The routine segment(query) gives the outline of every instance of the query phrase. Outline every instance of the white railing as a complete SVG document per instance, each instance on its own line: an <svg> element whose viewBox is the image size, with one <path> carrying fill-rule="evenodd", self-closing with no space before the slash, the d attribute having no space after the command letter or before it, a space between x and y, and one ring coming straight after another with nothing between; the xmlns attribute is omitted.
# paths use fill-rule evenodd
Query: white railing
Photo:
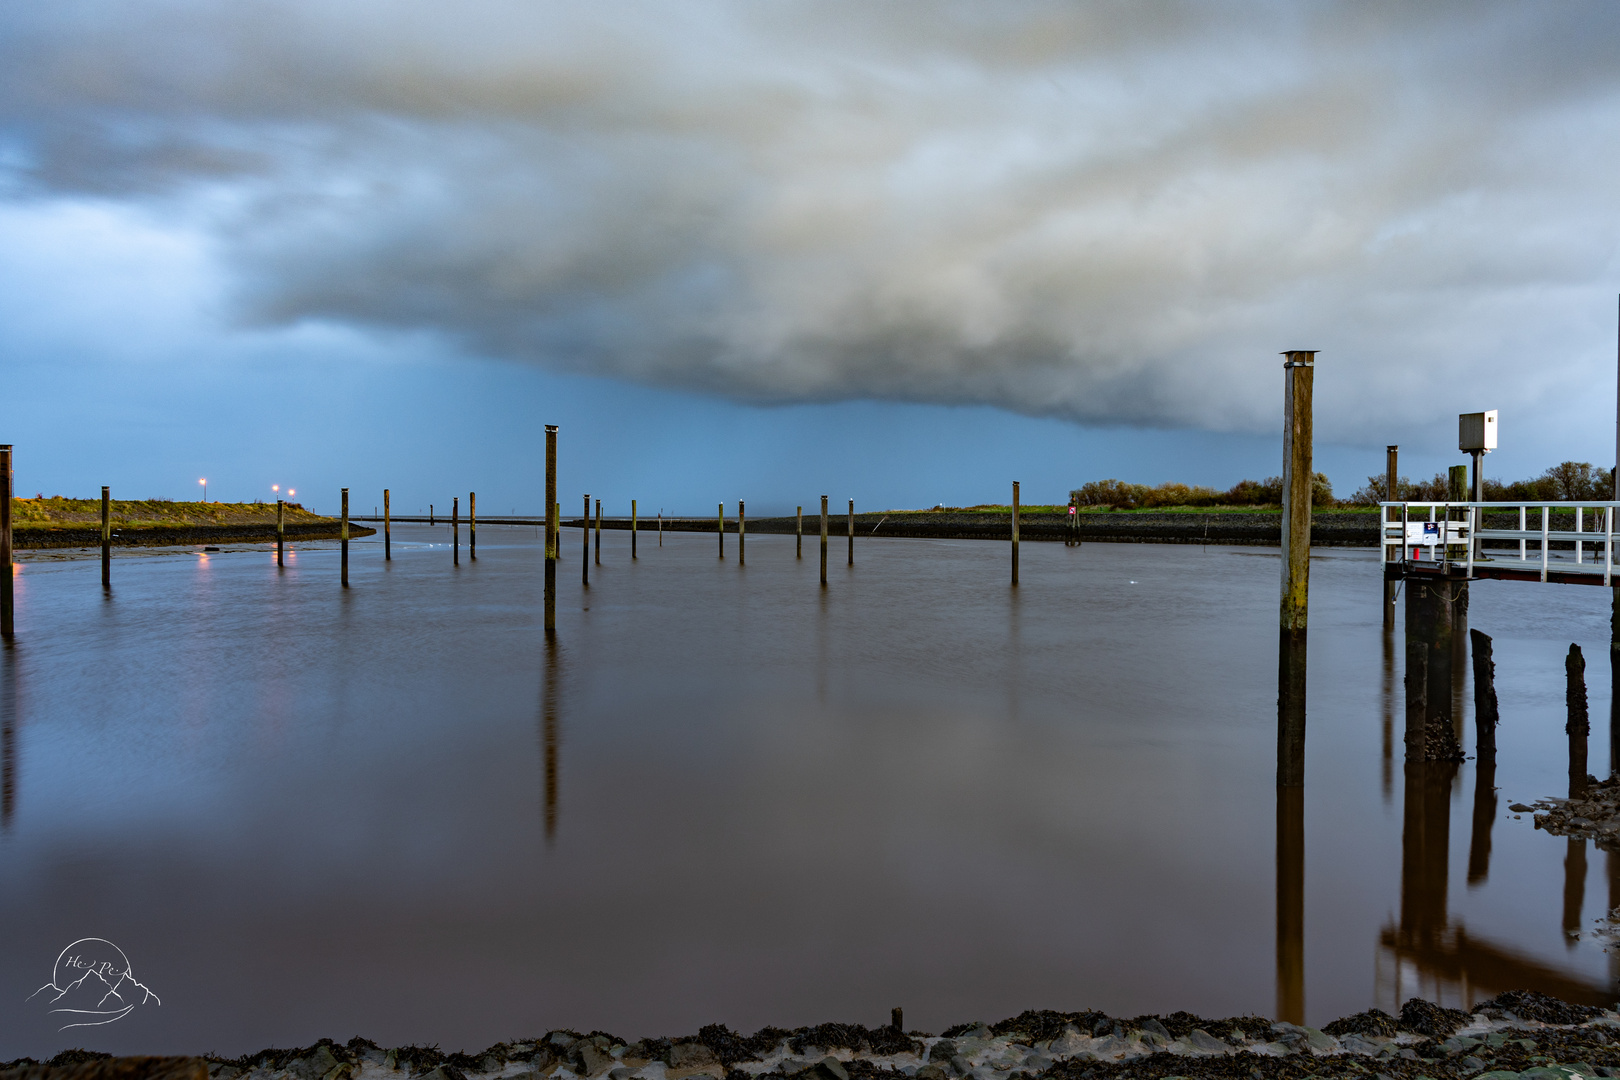
<svg viewBox="0 0 1620 1080"><path fill-rule="evenodd" d="M1381 558L1384 563L1429 564L1442 568L1464 565L1472 578L1477 563L1539 573L1540 580L1547 581L1549 573L1591 575L1609 586L1615 569L1614 539L1618 502L1413 502L1381 502ZM1517 516L1517 528L1487 528L1488 518L1505 514ZM1552 529L1555 517L1574 525L1573 529Z"/></svg>

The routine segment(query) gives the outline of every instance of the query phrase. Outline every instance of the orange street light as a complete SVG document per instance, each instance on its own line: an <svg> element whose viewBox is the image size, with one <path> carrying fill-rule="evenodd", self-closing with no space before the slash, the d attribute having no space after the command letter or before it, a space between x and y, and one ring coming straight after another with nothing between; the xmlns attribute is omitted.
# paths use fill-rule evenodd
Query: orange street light
<svg viewBox="0 0 1620 1080"><path fill-rule="evenodd" d="M207 502L206 489L207 482L206 478L200 478L198 482L202 487L202 501Z"/></svg>

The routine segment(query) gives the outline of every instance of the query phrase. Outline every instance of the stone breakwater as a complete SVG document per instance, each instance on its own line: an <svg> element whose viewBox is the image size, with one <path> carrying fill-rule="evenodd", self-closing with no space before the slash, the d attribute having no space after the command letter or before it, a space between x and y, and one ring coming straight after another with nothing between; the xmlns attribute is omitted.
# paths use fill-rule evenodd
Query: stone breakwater
<svg viewBox="0 0 1620 1080"><path fill-rule="evenodd" d="M188 1080L610 1080L1021 1080L1169 1080L1176 1077L1218 1077L1233 1080L1419 1080L1571 1080L1620 1076L1620 1012L1566 1003L1531 991L1514 991L1462 1012L1412 998L1395 1017L1373 1009L1315 1029L1253 1016L1211 1021L1184 1013L1121 1019L1098 1012L1031 1011L996 1024L961 1024L938 1035L835 1023L793 1030L766 1028L747 1037L713 1024L690 1037L627 1040L602 1032L553 1031L541 1038L498 1044L474 1055L415 1046L386 1049L362 1038L292 1050L271 1049L239 1058L118 1059L70 1050L46 1063L23 1060L0 1066L0 1080L93 1080L100 1076L184 1078Z"/></svg>

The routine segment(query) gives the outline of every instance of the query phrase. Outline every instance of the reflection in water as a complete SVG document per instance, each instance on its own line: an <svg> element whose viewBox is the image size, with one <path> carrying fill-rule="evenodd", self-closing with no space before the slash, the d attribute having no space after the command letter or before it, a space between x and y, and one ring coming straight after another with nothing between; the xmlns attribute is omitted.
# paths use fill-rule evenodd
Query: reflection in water
<svg viewBox="0 0 1620 1080"><path fill-rule="evenodd" d="M548 634L545 639L544 677L542 695L542 735L544 780L544 825L547 842L552 842L555 835L558 810L558 721L561 669L560 648L555 634Z"/></svg>
<svg viewBox="0 0 1620 1080"><path fill-rule="evenodd" d="M1306 632L1282 630L1279 641L1276 860L1276 910L1277 1018L1299 1024L1304 1024L1304 835L1303 824L1305 727L1306 723Z"/></svg>
<svg viewBox="0 0 1620 1080"><path fill-rule="evenodd" d="M18 725L18 695L16 650L13 644L0 645L0 830L9 830L14 812L16 788L16 732Z"/></svg>
<svg viewBox="0 0 1620 1080"><path fill-rule="evenodd" d="M1492 843L1491 834L1498 808L1495 785L1496 762L1493 754L1487 754L1482 747L1478 754L1475 772L1475 788L1471 828L1471 838L1467 876L1468 887L1476 887L1484 884L1488 877Z"/></svg>
<svg viewBox="0 0 1620 1080"><path fill-rule="evenodd" d="M1385 804L1392 802L1393 790L1392 775L1393 739L1393 723L1395 704L1395 649L1392 606L1386 606L1386 618L1383 635L1382 752L1381 787Z"/></svg>
<svg viewBox="0 0 1620 1080"><path fill-rule="evenodd" d="M1573 950L1580 938L1582 907L1586 883L1586 843L1584 839L1568 838L1564 866L1563 926L1566 947Z"/></svg>

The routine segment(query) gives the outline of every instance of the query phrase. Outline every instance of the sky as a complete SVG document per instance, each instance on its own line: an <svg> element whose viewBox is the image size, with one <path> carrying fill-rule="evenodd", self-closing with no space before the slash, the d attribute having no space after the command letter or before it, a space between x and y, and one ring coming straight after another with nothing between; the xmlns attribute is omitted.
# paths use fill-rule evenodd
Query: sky
<svg viewBox="0 0 1620 1080"><path fill-rule="evenodd" d="M167 497L270 498L273 483L328 511L345 485L362 508L388 486L403 513L477 489L483 513L541 510L544 423L558 424L564 507L592 492L608 511L699 513L746 498L752 514L787 511L825 495L869 509L1005 501L1016 479L1026 502L1058 501L1087 479L1230 484L1281 473L1282 350L1316 348L1316 462L1345 496L1381 469L1390 442L1413 477L1462 461L1454 437L1458 412L1501 409L1502 444L1486 472L1518 479L1564 459L1613 462L1620 270L1620 8L1612 4L1434 3L771 3L371 2L65 3L0 7L0 440L15 443L19 493Z"/></svg>

